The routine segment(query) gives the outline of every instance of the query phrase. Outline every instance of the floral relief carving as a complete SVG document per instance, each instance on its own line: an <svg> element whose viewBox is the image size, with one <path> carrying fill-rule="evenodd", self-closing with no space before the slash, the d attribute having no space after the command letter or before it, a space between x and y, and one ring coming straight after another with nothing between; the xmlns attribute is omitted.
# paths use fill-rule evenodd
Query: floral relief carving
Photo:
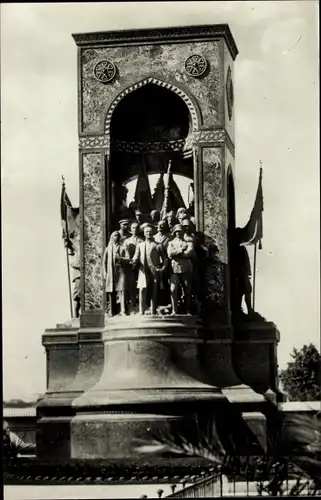
<svg viewBox="0 0 321 500"><path fill-rule="evenodd" d="M84 310L101 310L103 307L103 290L102 286L103 282L101 263L103 246L102 219L102 208L104 205L101 192L102 176L103 169L101 163L101 153L86 153L83 158L83 182L84 224Z"/></svg>
<svg viewBox="0 0 321 500"><path fill-rule="evenodd" d="M222 188L223 176L220 151L215 148L203 148L203 195L204 225L205 243L209 251L209 264L206 271L207 291L207 301L218 306L223 304L225 293L225 281L226 251L225 232L226 232L225 209L225 203L224 192Z"/></svg>

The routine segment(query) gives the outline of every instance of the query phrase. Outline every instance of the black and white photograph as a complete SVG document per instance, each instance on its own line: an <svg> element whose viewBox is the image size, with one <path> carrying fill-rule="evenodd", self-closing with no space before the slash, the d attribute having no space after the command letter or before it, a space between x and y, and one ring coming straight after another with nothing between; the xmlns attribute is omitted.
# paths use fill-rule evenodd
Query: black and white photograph
<svg viewBox="0 0 321 500"><path fill-rule="evenodd" d="M3 448L4 496L7 500L256 497L321 495L320 230L319 85L319 3L315 0L227 1L1 3L1 174L2 224Z"/></svg>

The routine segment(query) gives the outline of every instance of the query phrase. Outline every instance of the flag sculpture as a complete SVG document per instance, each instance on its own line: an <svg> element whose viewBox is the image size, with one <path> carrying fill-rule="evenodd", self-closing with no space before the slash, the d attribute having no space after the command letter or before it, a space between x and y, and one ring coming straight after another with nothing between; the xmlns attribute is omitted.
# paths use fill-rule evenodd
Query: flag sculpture
<svg viewBox="0 0 321 500"><path fill-rule="evenodd" d="M241 230L241 236L242 244L247 246L254 245L253 282L253 293L252 297L253 303L253 309L255 306L255 296L256 274L256 262L257 244L259 244L258 248L262 250L263 229L263 211L264 207L263 202L263 193L262 180L263 174L262 163L260 160L260 167L259 182L258 186L255 200L253 208L248 223Z"/></svg>

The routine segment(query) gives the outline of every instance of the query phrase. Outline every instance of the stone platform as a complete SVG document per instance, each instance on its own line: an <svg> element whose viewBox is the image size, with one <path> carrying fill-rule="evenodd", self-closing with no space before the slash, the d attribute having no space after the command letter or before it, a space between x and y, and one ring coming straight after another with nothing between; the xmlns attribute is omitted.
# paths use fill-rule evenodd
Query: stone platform
<svg viewBox="0 0 321 500"><path fill-rule="evenodd" d="M48 360L48 389L44 399L37 405L37 453L40 458L65 458L84 459L133 457L137 455L136 443L150 438L154 431L162 429L166 433L170 428L179 426L194 413L225 412L230 402L241 411L264 411L267 401L263 394L256 393L250 386L255 368L255 354L257 347L266 354L265 365L271 363L271 350L264 350L253 340L256 334L254 324L240 340L235 340L232 328L219 325L216 330L205 333L197 317L184 315L170 316L136 316L107 317L103 328L83 328L80 324L60 325L54 330L47 330L43 338ZM270 323L257 337L262 343L275 344L276 339ZM268 388L272 389L270 381L266 381L266 371L257 366L257 379L261 373ZM242 342L240 352L242 363L238 365L236 353L238 342ZM246 364L246 349L250 349L250 358Z"/></svg>

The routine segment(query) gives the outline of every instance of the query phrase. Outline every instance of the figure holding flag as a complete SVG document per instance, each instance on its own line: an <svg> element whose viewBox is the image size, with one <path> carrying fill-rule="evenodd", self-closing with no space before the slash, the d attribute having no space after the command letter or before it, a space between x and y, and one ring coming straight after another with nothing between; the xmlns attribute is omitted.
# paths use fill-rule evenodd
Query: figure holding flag
<svg viewBox="0 0 321 500"><path fill-rule="evenodd" d="M234 309L238 314L242 314L242 300L244 296L248 317L259 316L254 310L255 304L255 286L256 264L256 255L257 245L259 242L259 249L263 248L261 242L263 235L263 200L262 177L262 165L260 168L259 182L255 202L248 223L242 228L235 229L232 253L232 274L234 277L234 288L233 292L234 300ZM255 245L254 250L254 270L253 289L251 282L251 274L252 276L250 261L248 253L245 247L249 245Z"/></svg>

